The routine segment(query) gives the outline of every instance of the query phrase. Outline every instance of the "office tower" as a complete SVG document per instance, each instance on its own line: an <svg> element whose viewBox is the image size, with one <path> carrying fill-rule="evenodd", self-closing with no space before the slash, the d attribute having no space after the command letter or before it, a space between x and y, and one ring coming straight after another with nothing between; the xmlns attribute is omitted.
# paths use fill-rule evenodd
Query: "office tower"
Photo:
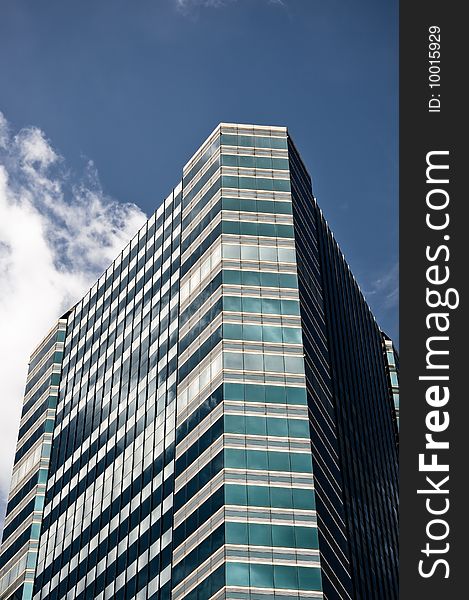
<svg viewBox="0 0 469 600"><path fill-rule="evenodd" d="M313 197L310 178L286 128L220 124L184 167L182 180L94 286L58 323L66 335L53 364L60 370L58 403L46 415L55 422L36 563L31 559L28 584L35 568L34 590L19 588L25 576L20 543L8 545L7 535L0 564L2 598L180 600L298 598L397 598L397 470L396 421L382 334ZM31 512L19 510L17 497L44 496L44 488L36 487L37 458L26 468L24 455L17 455L14 472L24 473L12 489L6 522L11 534L38 546L27 528ZM43 410L44 394L27 389L20 440L36 436L32 412ZM33 356L29 378L36 373Z"/></svg>

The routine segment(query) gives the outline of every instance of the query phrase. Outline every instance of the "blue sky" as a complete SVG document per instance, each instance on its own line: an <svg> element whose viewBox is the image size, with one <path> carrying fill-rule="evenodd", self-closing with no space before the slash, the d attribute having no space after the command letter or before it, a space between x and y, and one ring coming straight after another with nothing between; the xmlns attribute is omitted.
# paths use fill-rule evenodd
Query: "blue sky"
<svg viewBox="0 0 469 600"><path fill-rule="evenodd" d="M25 147L34 149L36 158L25 162L35 168L34 186L29 180L28 199L44 184L45 172L60 188L64 205L97 197L107 211L115 211L116 202L125 206L133 223L143 219L138 207L149 216L180 178L182 166L219 121L280 125L287 125L313 178L314 191L336 237L382 327L397 340L398 180L397 144L398 92L398 9L396 0L157 0L50 0L46 1L3 0L0 23L0 107L9 133L6 171L17 194L19 170L24 181ZM128 231L121 222L118 236L109 242L112 249ZM94 270L82 265L86 282L94 277ZM43 217L44 205L37 201L34 207L38 218ZM105 267L106 254L95 268ZM77 200L76 189L86 190ZM70 297L77 288L70 284ZM53 178L47 169L56 168Z"/></svg>

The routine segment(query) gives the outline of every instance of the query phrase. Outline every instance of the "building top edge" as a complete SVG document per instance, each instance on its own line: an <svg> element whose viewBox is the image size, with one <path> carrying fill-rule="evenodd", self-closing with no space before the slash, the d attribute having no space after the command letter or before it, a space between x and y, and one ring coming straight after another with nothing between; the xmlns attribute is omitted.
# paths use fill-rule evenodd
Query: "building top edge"
<svg viewBox="0 0 469 600"><path fill-rule="evenodd" d="M235 128L239 130L246 130L246 133L256 131L263 131L268 130L282 134L287 134L288 130L286 126L263 125L257 124L234 123L226 122L220 122L192 155L183 167L183 175L195 160L203 153L206 148L213 140L216 136L220 134L221 130L225 128Z"/></svg>

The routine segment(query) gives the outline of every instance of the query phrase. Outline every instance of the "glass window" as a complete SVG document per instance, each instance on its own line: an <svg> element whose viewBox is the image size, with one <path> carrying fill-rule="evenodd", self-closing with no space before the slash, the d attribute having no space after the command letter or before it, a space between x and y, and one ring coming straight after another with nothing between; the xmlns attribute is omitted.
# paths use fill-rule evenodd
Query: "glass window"
<svg viewBox="0 0 469 600"><path fill-rule="evenodd" d="M288 437L288 419L282 418L267 418L267 432L269 436L273 436Z"/></svg>
<svg viewBox="0 0 469 600"><path fill-rule="evenodd" d="M229 586L244 586L249 585L249 563L239 563L227 562L226 565L226 584Z"/></svg>
<svg viewBox="0 0 469 600"><path fill-rule="evenodd" d="M225 526L226 528L226 542L233 544L248 545L248 528L247 523L242 523L226 522Z"/></svg>
<svg viewBox="0 0 469 600"><path fill-rule="evenodd" d="M282 589L298 589L298 581L297 568L285 565L274 565L274 579L276 587Z"/></svg>
<svg viewBox="0 0 469 600"><path fill-rule="evenodd" d="M299 589L304 590L321 590L321 584L320 569L316 568L298 567Z"/></svg>
<svg viewBox="0 0 469 600"><path fill-rule="evenodd" d="M255 166L255 160L253 156L244 156L240 155L239 157L238 155L239 166L241 167L250 168L254 168Z"/></svg>
<svg viewBox="0 0 469 600"><path fill-rule="evenodd" d="M222 154L221 159L221 164L224 166L231 166L235 167L238 165L237 156L230 155L226 155Z"/></svg>
<svg viewBox="0 0 469 600"><path fill-rule="evenodd" d="M268 342L278 343L282 343L282 327L267 326L263 326L263 341Z"/></svg>
<svg viewBox="0 0 469 600"><path fill-rule="evenodd" d="M271 170L272 168L272 159L269 157L257 157L256 160L257 165L256 163L257 168L263 169L267 169Z"/></svg>
<svg viewBox="0 0 469 600"><path fill-rule="evenodd" d="M242 302L243 312L254 313L261 313L261 298L242 297Z"/></svg>
<svg viewBox="0 0 469 600"><path fill-rule="evenodd" d="M240 259L240 246L238 245L227 244L223 244L222 248L222 252L223 258L234 259Z"/></svg>
<svg viewBox="0 0 469 600"><path fill-rule="evenodd" d="M272 525L272 545L275 547L287 547L294 548L296 540L295 539L295 528L291 526L276 525Z"/></svg>
<svg viewBox="0 0 469 600"><path fill-rule="evenodd" d="M225 503L230 505L247 506L247 487L240 485L235 485L225 484Z"/></svg>
<svg viewBox="0 0 469 600"><path fill-rule="evenodd" d="M249 523L249 544L257 546L272 546L272 542L271 527L268 525L252 523Z"/></svg>
<svg viewBox="0 0 469 600"><path fill-rule="evenodd" d="M267 435L266 419L262 417L246 416L246 434L251 435L260 435L264 436Z"/></svg>
<svg viewBox="0 0 469 600"><path fill-rule="evenodd" d="M255 470L267 470L268 466L267 465L267 452L260 450L247 450L247 468Z"/></svg>
<svg viewBox="0 0 469 600"><path fill-rule="evenodd" d="M250 563L250 585L253 587L272 588L274 583L273 574L273 565L258 564Z"/></svg>
<svg viewBox="0 0 469 600"><path fill-rule="evenodd" d="M259 254L260 260L266 261L277 262L277 249L276 247L268 246L262 246L261 245Z"/></svg>
<svg viewBox="0 0 469 600"><path fill-rule="evenodd" d="M230 468L246 469L246 451L241 449L228 449L230 448L224 450L224 455L225 467Z"/></svg>
<svg viewBox="0 0 469 600"><path fill-rule="evenodd" d="M309 454L294 453L290 453L291 465L291 470L294 472L305 472L307 473L312 471L311 458Z"/></svg>
<svg viewBox="0 0 469 600"><path fill-rule="evenodd" d="M248 502L248 506L254 506L265 507L270 506L269 495L269 488L266 486L247 486Z"/></svg>
<svg viewBox="0 0 469 600"><path fill-rule="evenodd" d="M286 327L282 328L283 334L283 339L284 343L301 344L302 341L301 336L301 329L297 328Z"/></svg>
<svg viewBox="0 0 469 600"><path fill-rule="evenodd" d="M225 352L223 355L223 364L224 368L230 369L234 369L243 370L243 356L241 353Z"/></svg>
<svg viewBox="0 0 469 600"><path fill-rule="evenodd" d="M261 277L265 273L261 273L252 271L241 271L241 277L242 285L255 286L260 286L261 281Z"/></svg>
<svg viewBox="0 0 469 600"><path fill-rule="evenodd" d="M249 402L265 402L266 389L264 386L258 385L250 385L248 384L244 386L245 390L245 400ZM249 355L246 354L245 357Z"/></svg>
<svg viewBox="0 0 469 600"><path fill-rule="evenodd" d="M317 528L313 527L296 526L294 529L295 533L296 543L296 547L301 548L306 548L313 549L318 548L318 537Z"/></svg>
<svg viewBox="0 0 469 600"><path fill-rule="evenodd" d="M223 309L227 311L240 312L241 312L241 297L234 297L224 296L223 299Z"/></svg>
<svg viewBox="0 0 469 600"><path fill-rule="evenodd" d="M258 246L250 245L242 245L241 248L241 259L248 260L254 260L258 261L259 259L259 250Z"/></svg>
<svg viewBox="0 0 469 600"><path fill-rule="evenodd" d="M263 355L259 353L256 354L248 352L244 354L244 369L250 371L260 371L264 370Z"/></svg>
<svg viewBox="0 0 469 600"><path fill-rule="evenodd" d="M294 263L295 263L296 259L296 254L294 249L286 248L278 248L278 258L279 262Z"/></svg>
<svg viewBox="0 0 469 600"><path fill-rule="evenodd" d="M276 299L264 298L262 300L262 311L269 314L280 314L280 300Z"/></svg>
<svg viewBox="0 0 469 600"><path fill-rule="evenodd" d="M313 490L304 489L298 488L292 488L293 504L294 508L303 509L315 509L315 498Z"/></svg>
<svg viewBox="0 0 469 600"><path fill-rule="evenodd" d="M283 356L281 355L265 354L264 359L265 371L270 372L284 372Z"/></svg>
<svg viewBox="0 0 469 600"><path fill-rule="evenodd" d="M299 373L297 374L303 373L304 365L304 361L303 357L285 356L285 371L292 373Z"/></svg>
<svg viewBox="0 0 469 600"><path fill-rule="evenodd" d="M289 453L283 452L278 452L272 451L268 453L268 457L269 469L275 471L290 471L290 466Z"/></svg>
<svg viewBox="0 0 469 600"><path fill-rule="evenodd" d="M291 300L281 300L281 314L286 315L298 315L300 314L299 307L299 302Z"/></svg>
<svg viewBox="0 0 469 600"><path fill-rule="evenodd" d="M261 272L260 277L261 284L262 286L279 288L279 278L281 283L286 274L281 274L279 277L279 273ZM285 285L282 284L281 287Z"/></svg>
<svg viewBox="0 0 469 600"><path fill-rule="evenodd" d="M289 436L294 437L309 438L310 434L309 426L309 422L305 420L295 419L289 419L288 422Z"/></svg>
<svg viewBox="0 0 469 600"><path fill-rule="evenodd" d="M292 497L292 490L288 488L272 487L271 490L271 504L273 507L284 508L293 508Z"/></svg>

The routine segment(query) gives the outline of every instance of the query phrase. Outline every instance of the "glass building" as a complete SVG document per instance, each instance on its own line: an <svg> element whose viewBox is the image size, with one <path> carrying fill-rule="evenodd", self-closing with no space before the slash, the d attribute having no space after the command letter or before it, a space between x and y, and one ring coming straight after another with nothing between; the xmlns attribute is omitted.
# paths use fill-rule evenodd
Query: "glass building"
<svg viewBox="0 0 469 600"><path fill-rule="evenodd" d="M126 600L256 600L397 598L397 530L398 500L397 429L389 362L382 334L312 194L311 180L285 127L220 124L186 165L182 180L82 300L65 314L31 357L0 559L0 598L8 600Z"/></svg>

